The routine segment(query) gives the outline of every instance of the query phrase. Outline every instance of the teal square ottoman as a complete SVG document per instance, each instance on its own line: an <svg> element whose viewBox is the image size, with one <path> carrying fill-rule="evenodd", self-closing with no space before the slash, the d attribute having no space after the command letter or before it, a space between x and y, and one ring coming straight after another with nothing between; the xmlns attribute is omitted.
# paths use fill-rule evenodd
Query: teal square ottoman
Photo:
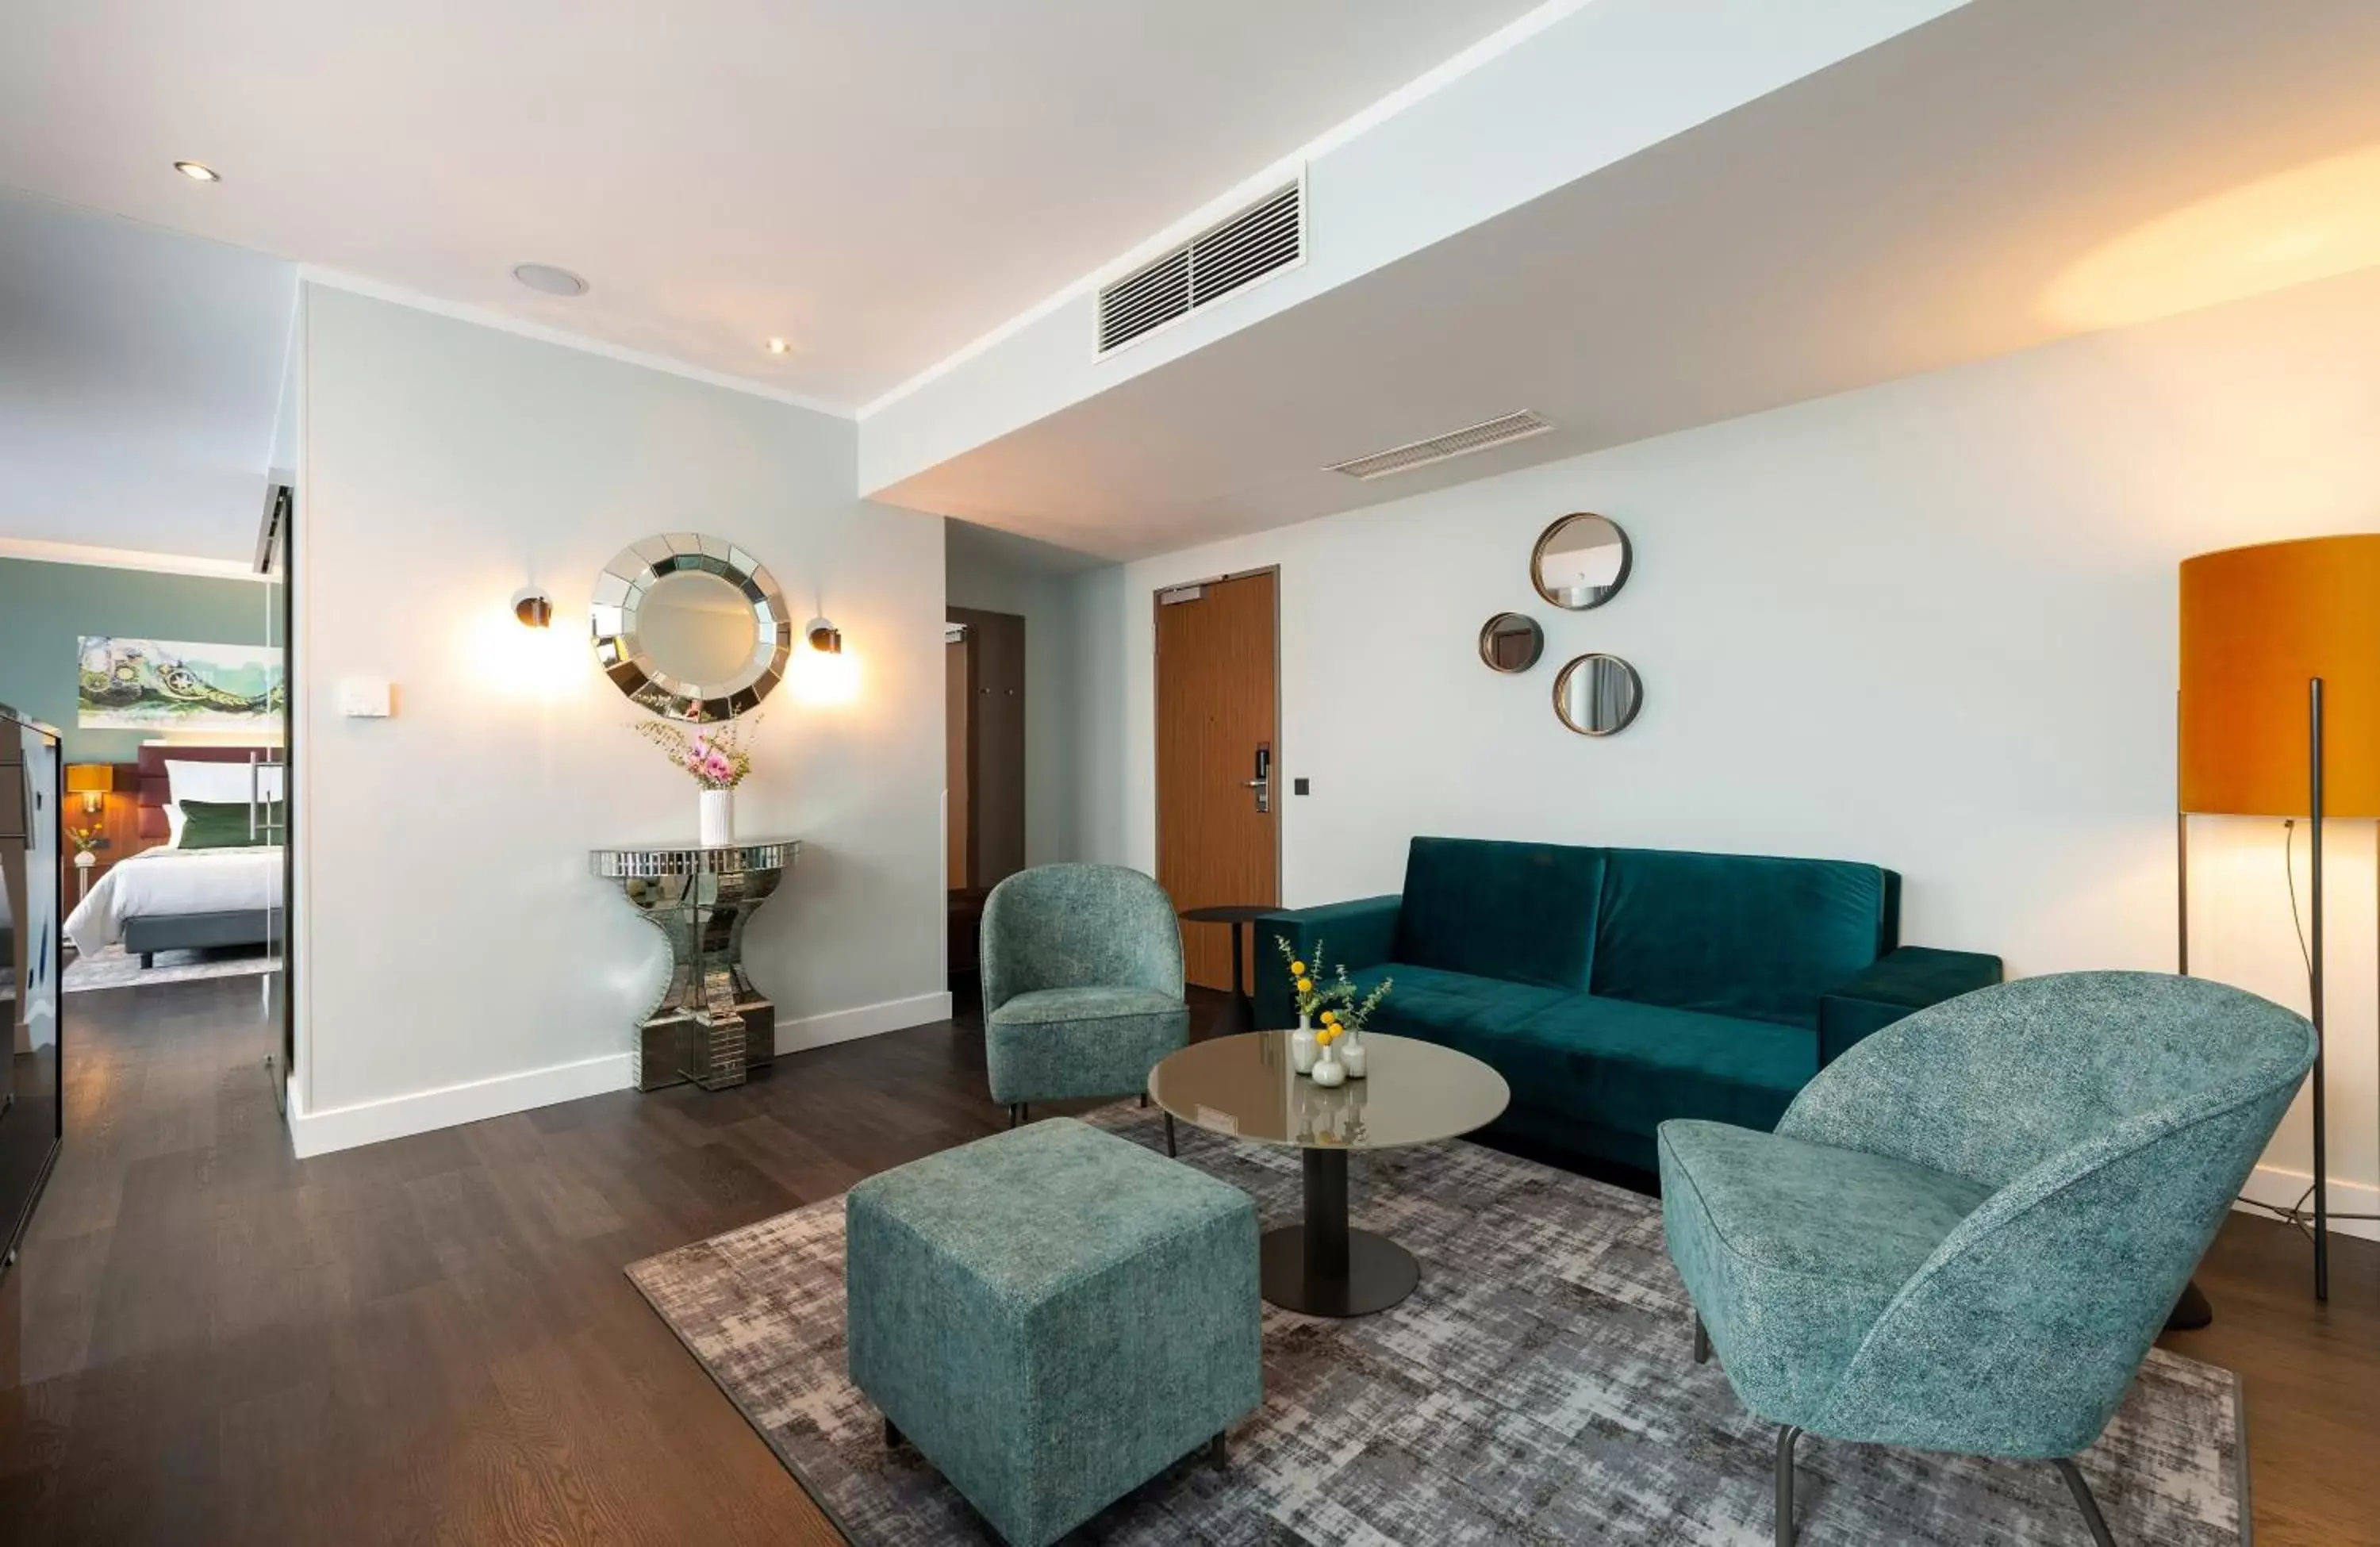
<svg viewBox="0 0 2380 1547"><path fill-rule="evenodd" d="M1069 1118L1030 1124L884 1173L856 1185L846 1197L848 1359L851 1380L884 1414L889 1438L905 1435L1014 1547L1042 1547L1222 1432L1261 1403L1257 1223L1247 1194L1126 1140Z"/></svg>

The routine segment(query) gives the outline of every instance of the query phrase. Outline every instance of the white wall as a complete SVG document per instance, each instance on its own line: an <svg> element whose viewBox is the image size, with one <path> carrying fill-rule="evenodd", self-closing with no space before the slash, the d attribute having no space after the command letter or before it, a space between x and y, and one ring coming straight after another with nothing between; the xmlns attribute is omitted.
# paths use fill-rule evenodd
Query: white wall
<svg viewBox="0 0 2380 1547"><path fill-rule="evenodd" d="M583 620L593 577L620 547L658 530L703 530L735 539L771 566L798 617L820 602L844 631L862 676L855 702L807 707L783 688L766 705L752 776L737 794L741 834L801 835L804 858L750 929L747 961L780 1010L780 1048L941 1017L942 549L940 519L856 502L853 425L779 403L319 286L307 286L298 686L302 735L299 1150L329 1148L625 1084L634 1025L659 989L666 957L660 938L587 868L590 847L694 838L695 787L626 727L640 716L595 670ZM338 718L333 690L348 675L394 678L398 713L384 722ZM511 620L509 598L532 580L554 597L555 627L537 635Z"/></svg>
<svg viewBox="0 0 2380 1547"><path fill-rule="evenodd" d="M1087 781L1090 857L1154 868L1151 591L1204 576L1280 565L1283 713L1280 775L1315 781L1283 804L1284 897L1304 904L1396 890L1409 835L1436 833L1850 858L1887 864L1906 876L1905 941L1999 953L2017 975L2088 968L2171 968L2175 945L2173 839L2176 565L2188 554L2270 539L2380 527L2380 271L2157 323L2076 340L1126 566L1074 582L1120 666L1087 693L1079 754ZM2332 873L2332 1154L2340 1209L2380 1205L2375 1154L2374 827L2337 824ZM2276 822L2204 821L2193 831L2195 967L2302 1008ZM1526 557L1542 526L1578 508L1615 517L1635 540L1635 572L1619 599L1589 614L1557 613L1530 591ZM1634 727L1609 740L1573 737L1552 718L1550 683L1565 658L1594 649L1627 656L1645 675L1647 706ZM1548 627L1547 657L1527 676L1495 676L1476 660L1475 630L1501 609L1529 612ZM2302 1097L2258 1183L2295 1197L2285 1173L2309 1169Z"/></svg>

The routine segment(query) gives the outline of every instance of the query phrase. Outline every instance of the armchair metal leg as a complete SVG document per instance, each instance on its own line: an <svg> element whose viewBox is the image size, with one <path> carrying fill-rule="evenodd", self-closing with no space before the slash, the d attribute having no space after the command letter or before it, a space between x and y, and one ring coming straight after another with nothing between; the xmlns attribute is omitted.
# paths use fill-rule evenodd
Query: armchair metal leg
<svg viewBox="0 0 2380 1547"><path fill-rule="evenodd" d="M1008 1120L1006 1127L1013 1129L1026 1120L1027 1103L1022 1102L1013 1102L1008 1104L1007 1111Z"/></svg>
<svg viewBox="0 0 2380 1547"><path fill-rule="evenodd" d="M1803 1431L1798 1427L1787 1426L1779 1430L1777 1448L1775 1518L1774 1536L1776 1547L1793 1547L1796 1538L1793 1515L1794 1483L1793 1460L1795 1443Z"/></svg>
<svg viewBox="0 0 2380 1547"><path fill-rule="evenodd" d="M1693 1318L1693 1359L1697 1365L1707 1363L1711 1356L1711 1346L1706 1330L1697 1313Z"/></svg>
<svg viewBox="0 0 2380 1547"><path fill-rule="evenodd" d="M2086 1481L2072 1459L2061 1458L2055 1463L2082 1513L2096 1547L2115 1547L2115 1541Z"/></svg>
<svg viewBox="0 0 2380 1547"><path fill-rule="evenodd" d="M1166 1139L1166 1151L1169 1158L1178 1158L1177 1154L1175 1124L1173 1116L1170 1112L1165 1114L1164 1122Z"/></svg>

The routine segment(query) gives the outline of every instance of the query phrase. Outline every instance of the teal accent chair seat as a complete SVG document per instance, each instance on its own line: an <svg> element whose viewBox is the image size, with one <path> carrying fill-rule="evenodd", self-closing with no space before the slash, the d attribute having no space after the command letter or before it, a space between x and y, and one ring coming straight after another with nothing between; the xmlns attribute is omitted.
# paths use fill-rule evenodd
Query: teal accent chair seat
<svg viewBox="0 0 2380 1547"><path fill-rule="evenodd" d="M986 901L980 933L980 962L988 1070L992 1100L1008 1107L1012 1127L1027 1117L1032 1101L1145 1095L1151 1072L1163 1056L1186 1045L1189 1023L1179 926L1170 897L1151 877L1123 867L1062 863L1019 871L995 885ZM1169 1154L1176 1140L1170 1115L1166 1126Z"/></svg>
<svg viewBox="0 0 2380 1547"><path fill-rule="evenodd" d="M1395 981L1372 1025L1453 1047L1488 1062L1512 1086L1513 1103L1489 1133L1649 1173L1658 1163L1654 1135L1663 1119L1691 1116L1767 1129L1825 1063L1912 1010L2001 980L1998 956L1899 945L1900 877L1875 865L1840 861L1425 837L1412 839L1401 894L1271 914L1258 926L1305 957L1316 952L1348 967L1359 990ZM1283 1027L1295 1019L1284 973L1259 967L1258 1024Z"/></svg>
<svg viewBox="0 0 2380 1547"><path fill-rule="evenodd" d="M1658 1135L1666 1240L1696 1310L1695 1358L1715 1352L1746 1409L1779 1426L1776 1541L1792 1543L1793 1449L1799 1436L2057 1463L2098 1543L2113 1541L2073 1457L2097 1440L2314 1059L2317 1041L2309 1021L2264 999L2212 981L2150 973L2089 972L2021 980L1914 1013L1860 1042L1803 1090L1771 1134L1691 1119L1663 1123Z"/></svg>
<svg viewBox="0 0 2380 1547"><path fill-rule="evenodd" d="M1220 1466L1226 1430L1259 1407L1262 1395L1257 1218L1247 1193L1099 1129L1062 1117L993 1136L865 1179L846 1195L847 1351L850 1378L884 1416L887 1445L912 1443L1013 1547L1042 1547L1201 1447Z"/></svg>

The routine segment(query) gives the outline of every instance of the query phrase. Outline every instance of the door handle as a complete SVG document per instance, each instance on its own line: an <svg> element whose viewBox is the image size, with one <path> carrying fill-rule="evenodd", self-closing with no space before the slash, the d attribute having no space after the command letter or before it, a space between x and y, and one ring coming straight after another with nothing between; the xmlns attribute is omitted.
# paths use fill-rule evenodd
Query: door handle
<svg viewBox="0 0 2380 1547"><path fill-rule="evenodd" d="M1256 810L1258 814L1268 814L1270 809L1271 766L1271 749L1269 743L1259 743L1255 753L1255 777L1243 783L1243 786L1256 791Z"/></svg>

